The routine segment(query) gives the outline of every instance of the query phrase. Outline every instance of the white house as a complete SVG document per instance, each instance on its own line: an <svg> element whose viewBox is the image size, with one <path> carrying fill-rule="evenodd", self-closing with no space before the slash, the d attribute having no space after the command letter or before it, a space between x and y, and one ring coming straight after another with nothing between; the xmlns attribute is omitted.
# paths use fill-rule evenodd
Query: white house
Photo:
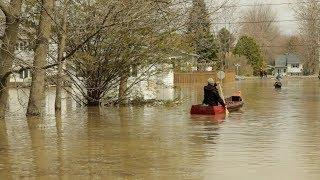
<svg viewBox="0 0 320 180"><path fill-rule="evenodd" d="M286 54L279 56L275 61L275 74L288 75L303 75L303 65L298 55L294 54Z"/></svg>
<svg viewBox="0 0 320 180"><path fill-rule="evenodd" d="M17 45L15 49L15 62L14 60L12 69L14 70L18 70L22 67L21 66L27 67L25 66L32 67L33 57L34 59L34 53L33 51L28 49L28 40L24 38L19 37L19 39ZM17 82L18 83L30 83L31 81L31 71L29 70L25 70L18 73L13 73L10 77L10 82L13 83Z"/></svg>
<svg viewBox="0 0 320 180"><path fill-rule="evenodd" d="M34 54L33 51L32 51L27 48L29 44L27 38L20 35L19 34L18 41L18 42L15 48L15 57L16 57L13 63L12 69L15 70L19 70L21 66L31 66L33 61ZM10 76L10 82L20 82L18 83L25 82L30 82L31 78L31 74L30 70L24 70L26 71L22 71L19 73L15 73ZM5 22L4 16L1 11L0 14L0 37L4 36L5 26L4 28ZM0 47L2 44L1 39L0 41Z"/></svg>
<svg viewBox="0 0 320 180"><path fill-rule="evenodd" d="M34 52L33 50L28 48L29 46L28 42L29 43L28 39L24 38L20 36L18 40L18 42L15 49L15 59L13 63L12 69L14 70L18 70L22 67L32 67L33 65L34 56ZM16 73L11 74L10 78L10 82L13 83L24 83L28 84L31 83L31 70L23 70L22 72ZM53 54L49 57L47 59L48 64L51 64L55 62L55 59L57 55L57 45L55 44L50 44L49 47L49 51ZM47 71L47 75L52 75L57 74L55 70L51 71Z"/></svg>
<svg viewBox="0 0 320 180"><path fill-rule="evenodd" d="M33 65L34 53L33 49L30 49L29 43L30 41L29 37L23 35L23 34L19 33L17 43L16 45L14 55L15 53L15 59L13 62L12 70L18 70L22 67L32 67ZM25 70L18 73L13 73L10 77L10 82L13 83L30 83L31 81L31 71L29 70ZM57 57L57 50L58 48L56 43L51 43L50 42L49 47L50 56L48 56L47 60L48 64L51 64L55 62ZM5 29L5 21L3 13L0 10L0 36L1 38L4 34ZM53 75L57 72L53 71L48 71L46 72L50 75ZM36 31L33 29L26 29L24 30L31 31ZM0 47L2 43L0 39Z"/></svg>

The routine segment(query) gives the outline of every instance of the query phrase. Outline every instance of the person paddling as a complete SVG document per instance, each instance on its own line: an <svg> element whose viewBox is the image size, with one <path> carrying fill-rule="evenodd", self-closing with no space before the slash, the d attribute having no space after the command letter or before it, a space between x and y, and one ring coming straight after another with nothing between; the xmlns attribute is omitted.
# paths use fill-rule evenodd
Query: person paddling
<svg viewBox="0 0 320 180"><path fill-rule="evenodd" d="M276 83L275 81L274 86L276 89L280 89L282 85L281 80L282 77L281 76L279 72L278 75L276 77Z"/></svg>
<svg viewBox="0 0 320 180"><path fill-rule="evenodd" d="M208 81L208 85L204 86L204 97L203 104L211 106L218 106L219 102L223 107L226 107L224 102L219 94L217 87L217 85L212 78L209 78Z"/></svg>

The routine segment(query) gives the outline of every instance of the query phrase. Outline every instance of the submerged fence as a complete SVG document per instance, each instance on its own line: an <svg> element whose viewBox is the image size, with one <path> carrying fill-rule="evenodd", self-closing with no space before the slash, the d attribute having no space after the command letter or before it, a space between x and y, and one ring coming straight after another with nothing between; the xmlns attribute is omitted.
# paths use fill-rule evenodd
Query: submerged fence
<svg viewBox="0 0 320 180"><path fill-rule="evenodd" d="M221 81L217 78L217 72L215 71L194 71L190 72L174 72L174 82L175 84L184 83L206 83L208 78L214 78L216 82L217 81ZM227 71L225 73L226 75L225 80L224 78L223 82L231 82L235 81L235 72L233 71Z"/></svg>

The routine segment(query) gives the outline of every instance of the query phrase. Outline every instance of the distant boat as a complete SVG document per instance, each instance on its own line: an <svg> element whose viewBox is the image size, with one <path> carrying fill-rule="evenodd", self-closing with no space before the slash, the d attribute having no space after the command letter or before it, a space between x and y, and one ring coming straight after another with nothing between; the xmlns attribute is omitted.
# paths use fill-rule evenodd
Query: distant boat
<svg viewBox="0 0 320 180"><path fill-rule="evenodd" d="M192 105L190 113L192 114L209 115L214 115L226 113L226 112L225 108L220 105L216 106L210 106L199 104L197 105ZM226 99L225 100L227 107L228 111L230 112L240 110L244 103L241 97L242 96L232 96Z"/></svg>

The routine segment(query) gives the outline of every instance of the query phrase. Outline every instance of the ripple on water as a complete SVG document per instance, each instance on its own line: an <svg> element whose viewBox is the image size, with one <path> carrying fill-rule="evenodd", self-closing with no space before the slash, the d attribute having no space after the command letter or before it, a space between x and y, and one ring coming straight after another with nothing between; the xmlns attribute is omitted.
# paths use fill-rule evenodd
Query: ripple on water
<svg viewBox="0 0 320 180"><path fill-rule="evenodd" d="M10 108L12 113L7 115L5 121L0 121L0 179L15 179L20 177L49 179L60 178L72 179L77 178L134 179L271 179L320 179L320 140L320 111L320 87L318 81L298 79L300 80L285 80L283 89L276 91L272 88L273 80L255 80L226 84L225 90L228 95L240 88L246 101L242 111L232 113L226 118L218 118L210 116L190 116L189 111L191 104L199 103L202 99L202 88L194 85L181 87L182 95L189 97L182 105L172 107L122 108L89 108L77 107L67 97L62 104L69 104L68 110L56 115L47 107L48 113L42 118L26 118L23 111L16 99L15 91L11 92ZM47 99L48 104L54 101Z"/></svg>

